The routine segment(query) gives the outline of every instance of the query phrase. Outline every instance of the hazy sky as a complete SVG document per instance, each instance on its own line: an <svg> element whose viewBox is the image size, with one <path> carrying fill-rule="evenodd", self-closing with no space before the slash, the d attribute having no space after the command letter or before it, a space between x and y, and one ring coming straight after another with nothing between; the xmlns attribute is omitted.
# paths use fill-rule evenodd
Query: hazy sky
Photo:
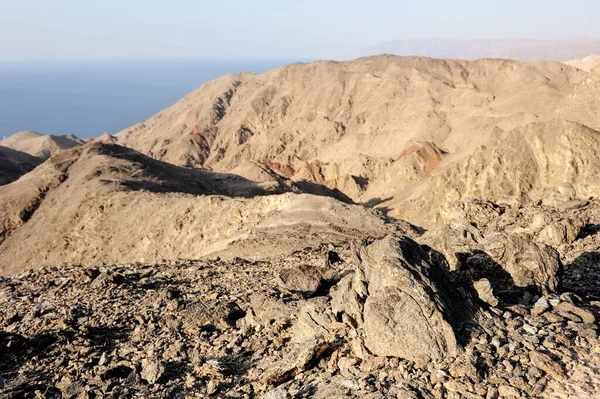
<svg viewBox="0 0 600 399"><path fill-rule="evenodd" d="M358 48L390 40L435 37L455 39L490 38L552 38L578 36L600 37L600 0L452 0L423 1L375 0L219 0L102 0L98 1L72 0L0 0L0 59L37 60L202 57L235 58L279 57L284 58L332 58L343 57Z"/></svg>

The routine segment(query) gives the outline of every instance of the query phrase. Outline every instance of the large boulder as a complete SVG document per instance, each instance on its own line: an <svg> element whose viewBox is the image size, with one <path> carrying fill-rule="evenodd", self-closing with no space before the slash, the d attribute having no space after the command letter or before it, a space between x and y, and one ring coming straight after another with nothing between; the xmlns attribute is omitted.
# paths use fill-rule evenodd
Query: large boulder
<svg viewBox="0 0 600 399"><path fill-rule="evenodd" d="M481 232L473 225L462 219L453 219L449 223L430 230L421 235L418 239L419 243L428 247L443 255L443 259L438 259L438 261L447 262L448 268L453 271L459 269L462 262L476 250L480 248L480 244L484 238Z"/></svg>
<svg viewBox="0 0 600 399"><path fill-rule="evenodd" d="M520 288L534 288L545 294L558 291L561 285L562 271L562 264L558 252L553 248L545 244L533 242L516 235L497 233L487 237L484 244L486 254L504 270L510 275L513 285Z"/></svg>
<svg viewBox="0 0 600 399"><path fill-rule="evenodd" d="M365 347L372 353L379 356L393 356L413 360L427 356L434 359L457 355L460 351L459 338L456 333L473 314L472 305L465 295L454 283L449 273L442 265L430 262L427 255L415 241L405 237L389 236L356 250L358 265L351 286L348 279L343 279L333 295L333 307L338 316L347 310L347 314L352 321L363 333Z"/></svg>
<svg viewBox="0 0 600 399"><path fill-rule="evenodd" d="M501 297L518 299L523 290L529 290L544 294L555 292L560 288L562 279L562 266L559 254L554 248L542 242L536 241L532 231L520 228L511 233L505 232L491 232L485 235L475 226L464 220L454 219L448 224L429 231L418 238L420 244L425 246L437 263L445 263L450 270L458 273L474 282L483 279L488 279L494 291ZM549 224L547 228L553 228L557 225ZM572 231L566 235L573 235Z"/></svg>

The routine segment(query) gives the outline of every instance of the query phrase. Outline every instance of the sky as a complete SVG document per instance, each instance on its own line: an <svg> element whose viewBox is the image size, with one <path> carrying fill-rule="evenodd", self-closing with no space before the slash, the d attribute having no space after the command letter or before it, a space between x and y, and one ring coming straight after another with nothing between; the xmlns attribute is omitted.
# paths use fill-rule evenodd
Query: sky
<svg viewBox="0 0 600 399"><path fill-rule="evenodd" d="M354 49L387 41L439 37L449 39L501 38L554 38L580 36L600 37L600 0L442 0L433 1L375 0L256 0L252 1L230 0L215 1L197 0L111 0L93 1L71 0L0 0L0 60L76 60L121 59L224 58L342 58Z"/></svg>

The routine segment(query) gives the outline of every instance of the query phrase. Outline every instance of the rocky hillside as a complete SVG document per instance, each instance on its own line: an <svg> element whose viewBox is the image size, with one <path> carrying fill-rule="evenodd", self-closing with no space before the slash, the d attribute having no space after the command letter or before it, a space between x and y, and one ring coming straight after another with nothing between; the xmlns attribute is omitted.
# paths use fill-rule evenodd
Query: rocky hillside
<svg viewBox="0 0 600 399"><path fill-rule="evenodd" d="M358 206L347 205L328 197L309 195L264 195L303 191L291 183L264 175L259 183L234 175L179 167L151 159L132 150L116 145L94 143L58 153L22 179L0 188L0 274L14 273L25 269L51 265L148 262L155 262L164 259L195 259L211 254L227 255L229 249L235 247L234 255L261 258L289 252L291 243L307 246L327 238L335 241L363 235L380 236L389 230L375 213Z"/></svg>
<svg viewBox="0 0 600 399"><path fill-rule="evenodd" d="M147 121L121 133L58 152L19 179L0 187L0 398L252 398L271 399L330 398L409 399L591 398L600 393L598 319L600 312L600 231L599 168L598 69L588 72L558 63L527 64L502 60L457 61L379 56L344 63L324 62L291 65L259 75L232 75L210 82Z"/></svg>
<svg viewBox="0 0 600 399"><path fill-rule="evenodd" d="M342 63L326 62L289 65L260 75L242 74L229 76L207 83L170 108L142 123L117 134L118 142L155 158L173 163L241 174L248 163L258 162L281 176L300 182L317 183L340 191L357 202L377 206L411 222L430 226L439 216L436 209L427 206L431 186L451 177L435 197L438 202L446 196L461 195L465 192L457 188L463 182L495 178L478 175L478 170L466 166L474 159L490 151L502 152L506 160L496 164L493 174L512 178L511 167L521 162L520 155L509 150L521 146L519 132L528 131L529 135L543 137L548 129L553 137L568 135L579 141L578 128L587 137L586 130L555 119L574 120L593 129L600 129L595 117L595 75L559 63L547 62L529 64L505 60L454 61L412 57L377 56ZM530 189L514 179L509 186L522 186L516 190L504 189L503 195L517 197ZM523 172L534 177L541 165L522 163ZM498 201L498 195L487 196L486 182L477 193L480 199ZM584 159L588 154L573 153L572 157ZM576 195L582 198L589 194L576 190ZM456 169L466 170L467 175L456 173Z"/></svg>
<svg viewBox="0 0 600 399"><path fill-rule="evenodd" d="M500 264L476 251L450 272L438 252L406 238L390 236L381 240L370 240L354 246L325 245L259 263L239 258L231 261L192 261L92 267L47 268L0 279L0 304L4 310L0 315L0 397L8 398L45 396L76 398L117 397L284 398L591 398L599 391L600 383L596 369L600 355L597 326L600 309L596 261L582 257L566 264L560 292L556 283L563 275L549 265L561 265L557 253L544 247L489 237L491 254L501 241L516 262L506 269L515 279L508 281L495 269ZM528 282L522 268L531 271L536 281ZM511 260L497 258L503 269ZM524 250L527 255L520 262L518 253Z"/></svg>
<svg viewBox="0 0 600 399"><path fill-rule="evenodd" d="M585 71L589 71L593 69L600 64L600 55L593 54L581 59L575 60L571 60L564 63L569 65L574 66Z"/></svg>

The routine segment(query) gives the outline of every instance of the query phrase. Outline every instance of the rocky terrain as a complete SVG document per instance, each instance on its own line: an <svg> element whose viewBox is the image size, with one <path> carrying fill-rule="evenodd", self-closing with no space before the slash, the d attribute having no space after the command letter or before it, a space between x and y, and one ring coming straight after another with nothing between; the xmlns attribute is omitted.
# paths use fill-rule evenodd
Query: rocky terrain
<svg viewBox="0 0 600 399"><path fill-rule="evenodd" d="M553 62L527 64L505 60L460 61L382 56L341 63L294 64L259 75L240 73L209 82L167 110L114 136L106 133L94 141L60 149L48 157L0 147L3 170L14 170L0 190L0 398L368 398L451 399L466 398L594 398L600 391L600 346L597 321L600 314L600 186L600 125L598 97L600 73Z"/></svg>
<svg viewBox="0 0 600 399"><path fill-rule="evenodd" d="M598 368L600 348L596 321L600 311L597 254L565 261L562 289L558 290L561 274L556 270L528 281L513 270L514 283L507 287L496 272L481 272L473 284L468 265L487 266L478 251L448 271L438 252L397 235L353 245L328 245L302 250L276 260L255 262L239 258L228 261L210 260L90 267L46 268L0 279L2 314L0 374L3 386L2 397L52 397L75 398L112 397L329 398L593 398L600 387ZM538 274L544 266L539 259L541 247L536 245L532 258L516 265ZM591 237L580 235L570 246L581 249ZM549 250L550 262L560 265L559 253Z"/></svg>
<svg viewBox="0 0 600 399"><path fill-rule="evenodd" d="M498 201L514 200L524 195L541 199L560 184L587 178L588 174L575 168L550 182L540 174L547 164L561 168L564 163L585 164L588 157L596 157L596 131L600 128L596 93L600 78L599 71L586 72L557 62L522 63L515 61L490 59L471 61L441 60L417 57L377 56L346 62L321 62L289 65L260 75L244 74L227 76L205 84L174 105L151 118L116 135L119 143L166 162L244 175L248 165L257 162L272 172L301 184L305 182L320 184L340 191L356 202L378 207L391 215L429 228L437 224L438 209L463 196ZM482 175L476 159L497 159ZM574 195L582 200L589 195L589 190L575 187ZM512 176L517 163L525 178L523 182ZM546 159L541 145L553 147L553 157ZM522 162L521 157L526 151L529 162ZM467 192L460 185L469 181ZM425 195L434 189L436 196Z"/></svg>

